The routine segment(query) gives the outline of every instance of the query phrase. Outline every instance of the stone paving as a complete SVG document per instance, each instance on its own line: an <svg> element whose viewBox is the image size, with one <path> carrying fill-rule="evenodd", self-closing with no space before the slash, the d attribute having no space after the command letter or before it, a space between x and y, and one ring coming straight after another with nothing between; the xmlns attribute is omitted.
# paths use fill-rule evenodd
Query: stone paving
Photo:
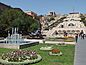
<svg viewBox="0 0 86 65"><path fill-rule="evenodd" d="M44 43L53 44L63 43L68 44L76 44L76 42L64 42L52 41L45 41L46 42ZM45 42L44 41L43 39L38 40L40 39L25 39L25 41L32 41L41 43Z"/></svg>
<svg viewBox="0 0 86 65"><path fill-rule="evenodd" d="M52 41L45 41L45 43L52 44L57 44L61 43L70 44L76 44L76 42L64 42Z"/></svg>
<svg viewBox="0 0 86 65"><path fill-rule="evenodd" d="M75 50L74 65L86 65L86 38L84 39L79 38L78 41L78 43L76 43Z"/></svg>

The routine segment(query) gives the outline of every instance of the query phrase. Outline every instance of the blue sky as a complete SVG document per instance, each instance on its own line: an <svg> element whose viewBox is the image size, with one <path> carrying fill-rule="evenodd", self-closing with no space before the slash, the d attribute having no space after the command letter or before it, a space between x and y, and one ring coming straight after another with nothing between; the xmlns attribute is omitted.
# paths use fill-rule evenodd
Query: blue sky
<svg viewBox="0 0 86 65"><path fill-rule="evenodd" d="M41 14L46 14L50 11L54 11L58 13L62 13L63 14L73 12L74 9L75 12L86 13L86 0L0 0L0 2L4 3L13 7L21 8L22 10L27 11L33 11L40 15Z"/></svg>

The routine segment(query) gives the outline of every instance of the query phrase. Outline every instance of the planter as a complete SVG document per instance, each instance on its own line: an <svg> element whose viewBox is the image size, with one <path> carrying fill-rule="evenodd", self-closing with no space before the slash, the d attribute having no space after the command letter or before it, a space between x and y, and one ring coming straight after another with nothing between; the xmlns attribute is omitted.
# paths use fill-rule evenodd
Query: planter
<svg viewBox="0 0 86 65"><path fill-rule="evenodd" d="M49 52L49 55L57 56L61 56L62 54L62 52L56 53Z"/></svg>
<svg viewBox="0 0 86 65"><path fill-rule="evenodd" d="M55 55L59 56L63 54L62 53L59 49L52 49L50 53L49 51L49 55Z"/></svg>

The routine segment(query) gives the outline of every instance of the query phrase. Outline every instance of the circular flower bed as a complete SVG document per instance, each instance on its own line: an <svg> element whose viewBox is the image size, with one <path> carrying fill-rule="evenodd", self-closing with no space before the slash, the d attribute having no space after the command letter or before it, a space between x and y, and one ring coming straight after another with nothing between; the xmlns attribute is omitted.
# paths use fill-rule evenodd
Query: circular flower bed
<svg viewBox="0 0 86 65"><path fill-rule="evenodd" d="M52 50L52 46L48 46L46 47L41 47L40 50L48 50L46 51Z"/></svg>
<svg viewBox="0 0 86 65"><path fill-rule="evenodd" d="M6 64L23 64L34 63L39 61L43 58L34 51L20 50L15 50L17 51L13 51L5 54L2 54L2 58L0 60L1 63Z"/></svg>
<svg viewBox="0 0 86 65"><path fill-rule="evenodd" d="M59 43L55 45L62 46L66 46L66 44L64 43Z"/></svg>
<svg viewBox="0 0 86 65"><path fill-rule="evenodd" d="M58 49L52 49L50 53L49 51L49 55L58 55L58 56L62 55L62 52Z"/></svg>

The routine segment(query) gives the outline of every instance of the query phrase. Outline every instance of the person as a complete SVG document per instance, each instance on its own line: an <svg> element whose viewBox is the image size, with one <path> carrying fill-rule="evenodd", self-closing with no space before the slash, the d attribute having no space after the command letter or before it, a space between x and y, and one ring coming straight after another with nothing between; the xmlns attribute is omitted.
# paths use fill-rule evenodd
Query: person
<svg viewBox="0 0 86 65"><path fill-rule="evenodd" d="M55 31L55 35L59 34L57 33L59 32Z"/></svg>
<svg viewBox="0 0 86 65"><path fill-rule="evenodd" d="M85 34L82 34L81 40L82 39L84 39L85 38Z"/></svg>
<svg viewBox="0 0 86 65"><path fill-rule="evenodd" d="M79 35L81 38L84 33L82 29Z"/></svg>
<svg viewBox="0 0 86 65"><path fill-rule="evenodd" d="M44 45L45 43L45 38L43 41Z"/></svg>
<svg viewBox="0 0 86 65"><path fill-rule="evenodd" d="M76 34L75 36L76 44L78 40L78 34Z"/></svg>
<svg viewBox="0 0 86 65"><path fill-rule="evenodd" d="M65 30L64 32L64 36L67 36L67 32Z"/></svg>

